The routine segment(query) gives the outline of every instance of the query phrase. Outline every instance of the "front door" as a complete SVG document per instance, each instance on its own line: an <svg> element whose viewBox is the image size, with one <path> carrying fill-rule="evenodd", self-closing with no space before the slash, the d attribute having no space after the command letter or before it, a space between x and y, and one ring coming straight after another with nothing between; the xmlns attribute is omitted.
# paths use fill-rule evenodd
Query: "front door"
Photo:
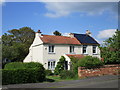
<svg viewBox="0 0 120 90"><path fill-rule="evenodd" d="M68 61L65 61L65 70L68 70Z"/></svg>

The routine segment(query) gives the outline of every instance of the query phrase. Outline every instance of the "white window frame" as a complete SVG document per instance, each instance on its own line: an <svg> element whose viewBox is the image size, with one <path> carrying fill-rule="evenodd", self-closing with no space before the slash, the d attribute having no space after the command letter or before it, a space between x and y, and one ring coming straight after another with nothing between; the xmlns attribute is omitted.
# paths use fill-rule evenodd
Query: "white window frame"
<svg viewBox="0 0 120 90"><path fill-rule="evenodd" d="M88 46L87 45L83 45L83 49L82 52L83 54L87 54L87 48ZM84 51L85 48L85 53Z"/></svg>
<svg viewBox="0 0 120 90"><path fill-rule="evenodd" d="M69 48L69 52L72 53L74 53L74 49L75 47L74 46L70 46Z"/></svg>
<svg viewBox="0 0 120 90"><path fill-rule="evenodd" d="M95 45L94 44L92 50L93 54L97 54L97 46ZM94 51L95 48L95 53Z"/></svg>
<svg viewBox="0 0 120 90"><path fill-rule="evenodd" d="M51 53L55 53L55 46L53 45L49 45L48 48L48 52Z"/></svg>
<svg viewBox="0 0 120 90"><path fill-rule="evenodd" d="M52 61L48 61L48 69L50 70L54 70L55 68L56 61L54 60L50 60Z"/></svg>

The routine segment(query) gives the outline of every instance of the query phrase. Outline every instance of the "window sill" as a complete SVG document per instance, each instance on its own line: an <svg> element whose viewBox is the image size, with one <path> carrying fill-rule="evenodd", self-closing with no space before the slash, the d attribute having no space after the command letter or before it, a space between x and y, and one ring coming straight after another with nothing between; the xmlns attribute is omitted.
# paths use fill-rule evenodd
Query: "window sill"
<svg viewBox="0 0 120 90"><path fill-rule="evenodd" d="M88 55L88 53L83 53L83 55Z"/></svg>
<svg viewBox="0 0 120 90"><path fill-rule="evenodd" d="M75 54L75 52L70 52L70 54Z"/></svg>
<svg viewBox="0 0 120 90"><path fill-rule="evenodd" d="M93 55L99 55L97 53L93 53Z"/></svg>
<svg viewBox="0 0 120 90"><path fill-rule="evenodd" d="M55 52L48 52L48 54L55 54Z"/></svg>

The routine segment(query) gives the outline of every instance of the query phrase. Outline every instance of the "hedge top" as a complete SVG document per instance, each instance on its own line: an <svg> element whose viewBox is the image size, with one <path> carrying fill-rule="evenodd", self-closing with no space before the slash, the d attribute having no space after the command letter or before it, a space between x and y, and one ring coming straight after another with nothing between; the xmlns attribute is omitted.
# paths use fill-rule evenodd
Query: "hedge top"
<svg viewBox="0 0 120 90"><path fill-rule="evenodd" d="M44 69L43 65L39 63L35 62L24 63L22 62L13 62L6 64L4 69L26 69L30 68L28 69L32 68L31 69L35 68L39 68Z"/></svg>

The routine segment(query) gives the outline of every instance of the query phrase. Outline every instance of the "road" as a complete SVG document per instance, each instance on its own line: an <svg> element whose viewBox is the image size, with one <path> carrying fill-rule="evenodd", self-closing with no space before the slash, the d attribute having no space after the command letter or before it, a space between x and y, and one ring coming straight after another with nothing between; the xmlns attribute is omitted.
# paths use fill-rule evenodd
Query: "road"
<svg viewBox="0 0 120 90"><path fill-rule="evenodd" d="M7 85L5 85L3 86L3 90L7 90L9 88L22 88L20 89L25 88L118 88L118 76L114 75L107 75L105 76L90 77L88 78L78 80L74 80L66 81L59 82L45 83L36 83L22 84Z"/></svg>

